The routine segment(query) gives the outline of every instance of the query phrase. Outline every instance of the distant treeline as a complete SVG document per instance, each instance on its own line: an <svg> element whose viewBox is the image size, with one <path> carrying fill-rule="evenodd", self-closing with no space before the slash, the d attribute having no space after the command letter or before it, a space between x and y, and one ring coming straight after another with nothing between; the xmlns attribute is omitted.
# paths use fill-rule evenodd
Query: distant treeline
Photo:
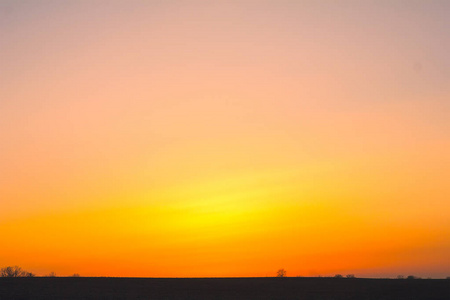
<svg viewBox="0 0 450 300"><path fill-rule="evenodd" d="M36 274L27 271L18 266L6 266L8 267L1 268L0 271L0 277L36 277ZM43 276L46 277L56 277L56 273L55 272L51 272L48 274ZM73 277L80 277L80 275L76 273L71 276Z"/></svg>
<svg viewBox="0 0 450 300"><path fill-rule="evenodd" d="M341 275L342 274L337 274L333 276L324 276L324 278L333 278L342 279L342 278L353 279L357 277L353 274ZM421 279L421 277L413 276L415 275L410 275L406 277L402 275L399 275L395 278L400 279L406 279L410 280L415 279ZM276 277L287 277L287 273L285 269L279 269L276 274ZM450 279L450 275L449 277L446 277L446 279ZM304 277L302 276L295 276L298 277ZM320 274L318 277L322 277ZM426 279L430 279L432 278L428 278Z"/></svg>
<svg viewBox="0 0 450 300"><path fill-rule="evenodd" d="M36 274L27 271L18 266L8 266L0 269L0 277L36 277ZM353 274L342 275L340 274L336 274L331 278L335 278L340 279L342 278L353 279L357 277ZM422 279L416 276L410 275L406 277L402 275L398 275L396 279L406 279L410 280L415 279ZM287 277L287 272L283 269L279 269L276 274L276 277ZM49 274L42 276L45 277L56 277L56 272L50 272ZM75 273L69 277L80 277L79 273ZM450 280L450 276L445 278ZM302 277L301 275L296 277ZM318 277L323 277L319 275ZM427 278L430 279L432 278Z"/></svg>

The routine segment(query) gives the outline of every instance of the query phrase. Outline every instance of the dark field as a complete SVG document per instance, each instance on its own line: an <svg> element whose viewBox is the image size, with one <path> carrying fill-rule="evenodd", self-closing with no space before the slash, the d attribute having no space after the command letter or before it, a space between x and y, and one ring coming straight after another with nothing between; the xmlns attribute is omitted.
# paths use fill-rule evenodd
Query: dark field
<svg viewBox="0 0 450 300"><path fill-rule="evenodd" d="M123 278L38 278L0 278L0 299L164 299L318 299L382 299L403 300L422 299L430 300L437 299L450 300L450 280L419 279L411 280L387 279L345 279L323 278L213 278L191 279Z"/></svg>

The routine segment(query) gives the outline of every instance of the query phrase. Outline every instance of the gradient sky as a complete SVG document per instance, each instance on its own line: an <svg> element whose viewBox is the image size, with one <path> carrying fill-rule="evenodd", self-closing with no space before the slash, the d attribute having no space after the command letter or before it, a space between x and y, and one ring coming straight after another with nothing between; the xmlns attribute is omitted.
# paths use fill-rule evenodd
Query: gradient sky
<svg viewBox="0 0 450 300"><path fill-rule="evenodd" d="M310 276L354 273L358 276L395 276L399 274L436 277L450 276L450 1L8 1L0 0L0 237L0 266L18 265L41 276L53 271L58 275L113 276L274 276L278 268L285 268L290 276Z"/></svg>

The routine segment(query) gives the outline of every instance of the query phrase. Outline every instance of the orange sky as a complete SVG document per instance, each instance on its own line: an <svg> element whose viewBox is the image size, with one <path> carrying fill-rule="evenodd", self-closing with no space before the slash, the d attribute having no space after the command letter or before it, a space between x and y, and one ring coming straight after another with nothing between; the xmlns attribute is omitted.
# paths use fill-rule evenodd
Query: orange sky
<svg viewBox="0 0 450 300"><path fill-rule="evenodd" d="M449 2L442 1L173 1L0 1L0 237L0 266L18 265L41 276L53 271L62 276L77 273L84 276L274 276L278 268L285 268L290 276L310 276L354 273L358 276L395 276L399 274L436 277L450 276L450 44Z"/></svg>

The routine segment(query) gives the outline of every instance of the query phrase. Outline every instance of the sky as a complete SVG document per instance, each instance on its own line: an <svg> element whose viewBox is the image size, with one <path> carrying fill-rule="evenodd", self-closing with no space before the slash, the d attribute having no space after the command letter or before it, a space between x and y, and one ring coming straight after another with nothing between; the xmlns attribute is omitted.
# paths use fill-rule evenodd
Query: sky
<svg viewBox="0 0 450 300"><path fill-rule="evenodd" d="M439 278L450 276L450 1L30 1L0 1L0 237L0 267L15 265L42 276L54 271L57 275L153 277L194 277L275 276L277 269L284 268L289 276L326 276L350 273L360 277L394 277L400 274Z"/></svg>

